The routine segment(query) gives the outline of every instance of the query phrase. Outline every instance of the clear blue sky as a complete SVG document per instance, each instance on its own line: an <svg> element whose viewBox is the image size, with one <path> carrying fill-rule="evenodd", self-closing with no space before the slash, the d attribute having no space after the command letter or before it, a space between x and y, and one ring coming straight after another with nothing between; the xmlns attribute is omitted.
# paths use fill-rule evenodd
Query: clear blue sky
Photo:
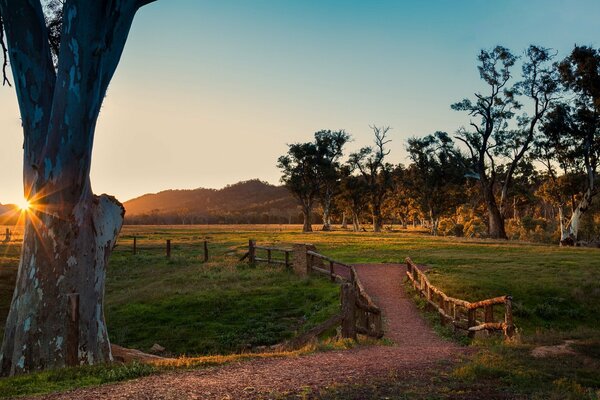
<svg viewBox="0 0 600 400"><path fill-rule="evenodd" d="M257 177L277 184L280 175L275 167L276 158L285 152L287 142L309 140L315 130L344 128L355 137L348 150L370 144L369 124L392 125L391 161L403 162L405 138L441 130L452 132L469 121L465 115L450 110L450 104L472 94L480 85L475 60L478 51L501 43L519 54L531 43L553 48L564 58L575 43L600 46L600 1L485 0L391 1L247 1L160 0L139 11L121 63L104 104L97 131L91 180L95 191L114 194L122 201L144 193L173 188L220 187L239 180ZM0 89L0 203L14 202L21 196L21 151L22 139L13 88Z"/></svg>

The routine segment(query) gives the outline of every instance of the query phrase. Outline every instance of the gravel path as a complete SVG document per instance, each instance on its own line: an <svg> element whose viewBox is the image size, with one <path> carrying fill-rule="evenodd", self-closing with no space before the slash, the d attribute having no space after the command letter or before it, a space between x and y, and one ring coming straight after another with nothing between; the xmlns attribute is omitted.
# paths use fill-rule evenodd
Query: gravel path
<svg viewBox="0 0 600 400"><path fill-rule="evenodd" d="M48 399L231 399L271 398L270 393L293 393L308 388L323 388L336 384L367 382L371 378L379 378L393 375L398 379L414 379L429 373L441 363L455 359L465 352L459 346L441 339L429 328L410 299L406 296L402 284L405 274L405 266L388 264L356 266L357 271L366 290L383 311L385 336L394 342L394 346L369 346L351 350L326 352L289 358L255 360L239 362L220 367L187 371L177 371L120 383L76 390L71 392L42 397Z"/></svg>

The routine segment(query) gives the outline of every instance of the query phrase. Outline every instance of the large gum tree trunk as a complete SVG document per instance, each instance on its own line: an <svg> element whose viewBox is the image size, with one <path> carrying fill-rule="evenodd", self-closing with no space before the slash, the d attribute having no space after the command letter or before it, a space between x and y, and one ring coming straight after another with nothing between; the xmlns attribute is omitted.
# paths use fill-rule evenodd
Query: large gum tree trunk
<svg viewBox="0 0 600 400"><path fill-rule="evenodd" d="M494 197L493 188L491 184L482 182L485 200L488 212L488 236L495 239L508 239L505 230L505 224L504 217Z"/></svg>
<svg viewBox="0 0 600 400"><path fill-rule="evenodd" d="M374 207L373 212L372 218L373 224L373 231L376 232L381 232L382 230L383 225L383 221L380 208L378 207Z"/></svg>
<svg viewBox="0 0 600 400"><path fill-rule="evenodd" d="M353 232L359 232L360 230L360 223L359 214L358 212L352 211L352 218Z"/></svg>
<svg viewBox="0 0 600 400"><path fill-rule="evenodd" d="M311 232L313 231L312 226L312 207L309 205L304 205L302 209L303 211L303 232Z"/></svg>
<svg viewBox="0 0 600 400"><path fill-rule="evenodd" d="M560 245L563 246L573 246L577 243L580 224L583 213L590 207L593 196L593 189L588 187L581 200L573 212L569 221L565 226L564 219L563 208L559 206L559 215L561 232Z"/></svg>
<svg viewBox="0 0 600 400"><path fill-rule="evenodd" d="M41 5L35 0L20 1L0 0L0 12L4 21L11 63L24 130L24 182L26 194L33 206L28 214L17 280L0 353L1 374L8 375L74 364L106 363L112 359L104 316L103 303L106 265L123 221L124 209L118 201L107 195L95 196L92 192L89 176L94 132L101 105L122 53L133 18L138 8L150 1L102 1L66 0L65 5L61 48L56 73L52 64Z"/></svg>

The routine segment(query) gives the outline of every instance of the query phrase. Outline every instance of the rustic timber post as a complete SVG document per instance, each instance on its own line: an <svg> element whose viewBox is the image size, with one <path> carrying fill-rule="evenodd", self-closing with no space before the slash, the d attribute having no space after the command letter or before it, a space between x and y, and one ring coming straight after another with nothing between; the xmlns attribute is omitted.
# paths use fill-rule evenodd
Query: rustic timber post
<svg viewBox="0 0 600 400"><path fill-rule="evenodd" d="M384 334L383 325L382 313L381 312L377 314L375 314L375 320L374 322L376 334L378 338L382 338Z"/></svg>
<svg viewBox="0 0 600 400"><path fill-rule="evenodd" d="M207 240L204 240L203 244L204 254L204 262L208 262L209 258L208 248L208 244Z"/></svg>
<svg viewBox="0 0 600 400"><path fill-rule="evenodd" d="M285 265L286 269L290 268L289 257L289 251L286 250L285 253Z"/></svg>
<svg viewBox="0 0 600 400"><path fill-rule="evenodd" d="M444 315L447 313L445 301L443 297L444 296L439 295L439 303L438 303L440 308L444 313L444 314L440 313L440 322L443 327L446 323L446 319Z"/></svg>
<svg viewBox="0 0 600 400"><path fill-rule="evenodd" d="M350 338L356 340L356 322L355 318L356 302L356 296L353 284L346 283L341 286L342 319L342 338Z"/></svg>
<svg viewBox="0 0 600 400"><path fill-rule="evenodd" d="M137 253L137 237L135 236L133 236L133 255L136 255Z"/></svg>
<svg viewBox="0 0 600 400"><path fill-rule="evenodd" d="M271 263L271 249L267 249L267 264L270 265Z"/></svg>
<svg viewBox="0 0 600 400"><path fill-rule="evenodd" d="M79 364L79 293L72 293L67 295L67 322L68 326L67 330L65 362L69 366L75 366Z"/></svg>
<svg viewBox="0 0 600 400"><path fill-rule="evenodd" d="M251 239L249 241L249 248L248 255L249 253L248 261L249 259L249 264L255 264L256 253L255 255L256 250L255 245L256 247L256 241Z"/></svg>
<svg viewBox="0 0 600 400"><path fill-rule="evenodd" d="M476 325L476 309L472 308L468 308L468 321L467 328L470 328ZM471 339L472 338L474 337L475 333L474 331L468 331L468 335Z"/></svg>
<svg viewBox="0 0 600 400"><path fill-rule="evenodd" d="M330 278L332 282L335 282L334 263L333 261L332 261L330 261Z"/></svg>
<svg viewBox="0 0 600 400"><path fill-rule="evenodd" d="M168 239L166 241L166 257L169 258L171 257L171 241L172 240Z"/></svg>
<svg viewBox="0 0 600 400"><path fill-rule="evenodd" d="M512 296L506 296L505 303L505 312L504 333L506 338L511 338L514 334L515 328L513 323L512 306Z"/></svg>
<svg viewBox="0 0 600 400"><path fill-rule="evenodd" d="M484 306L484 322L486 323L490 323L494 321L493 306L494 305L488 305Z"/></svg>

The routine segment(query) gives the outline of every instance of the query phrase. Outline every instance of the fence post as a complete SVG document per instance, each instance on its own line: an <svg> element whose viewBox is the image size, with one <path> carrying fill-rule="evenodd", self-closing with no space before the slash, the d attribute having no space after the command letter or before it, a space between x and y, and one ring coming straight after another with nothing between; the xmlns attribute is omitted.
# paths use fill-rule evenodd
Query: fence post
<svg viewBox="0 0 600 400"><path fill-rule="evenodd" d="M356 306L355 291L352 284L346 283L341 286L342 319L342 338L350 338L356 340L356 332L355 325L356 327L355 312Z"/></svg>
<svg viewBox="0 0 600 400"><path fill-rule="evenodd" d="M484 321L485 323L492 322L494 321L493 306L494 305L486 305L488 306L484 306Z"/></svg>
<svg viewBox="0 0 600 400"><path fill-rule="evenodd" d="M136 255L137 253L137 237L135 236L133 236L133 255Z"/></svg>
<svg viewBox="0 0 600 400"><path fill-rule="evenodd" d="M256 242L257 241L250 239L249 242L249 255L248 260L249 258L249 264L255 264L255 260L256 254L255 256L256 248L255 250Z"/></svg>
<svg viewBox="0 0 600 400"><path fill-rule="evenodd" d="M65 361L68 366L75 366L79 364L79 357L78 353L79 349L79 293L72 293L67 295L67 323L68 325L66 342L67 350L65 357Z"/></svg>
<svg viewBox="0 0 600 400"><path fill-rule="evenodd" d="M514 334L515 328L514 328L512 312L512 296L506 296L505 303L505 312L504 333L506 338L511 338Z"/></svg>
<svg viewBox="0 0 600 400"><path fill-rule="evenodd" d="M285 253L285 265L286 269L289 268L290 268L289 259L289 251L286 250Z"/></svg>
<svg viewBox="0 0 600 400"><path fill-rule="evenodd" d="M166 241L166 257L169 258L171 257L171 241L172 240L168 239Z"/></svg>
<svg viewBox="0 0 600 400"><path fill-rule="evenodd" d="M446 318L444 315L445 314L447 313L446 308L446 302L442 296L440 294L439 296L438 303L440 308L444 313L444 314L440 313L440 324L445 327L446 321L447 323Z"/></svg>
<svg viewBox="0 0 600 400"><path fill-rule="evenodd" d="M203 244L204 250L204 262L208 262L209 259L208 246L207 240L204 240Z"/></svg>
<svg viewBox="0 0 600 400"><path fill-rule="evenodd" d="M332 261L330 261L330 278L332 282L335 282L334 266L334 262Z"/></svg>
<svg viewBox="0 0 600 400"><path fill-rule="evenodd" d="M267 264L270 265L271 263L271 249L267 249Z"/></svg>
<svg viewBox="0 0 600 400"><path fill-rule="evenodd" d="M468 320L467 329L476 325L476 309L472 308L474 309L469 308L467 311L468 311ZM472 331L468 331L468 337L473 338L475 334L476 333Z"/></svg>

